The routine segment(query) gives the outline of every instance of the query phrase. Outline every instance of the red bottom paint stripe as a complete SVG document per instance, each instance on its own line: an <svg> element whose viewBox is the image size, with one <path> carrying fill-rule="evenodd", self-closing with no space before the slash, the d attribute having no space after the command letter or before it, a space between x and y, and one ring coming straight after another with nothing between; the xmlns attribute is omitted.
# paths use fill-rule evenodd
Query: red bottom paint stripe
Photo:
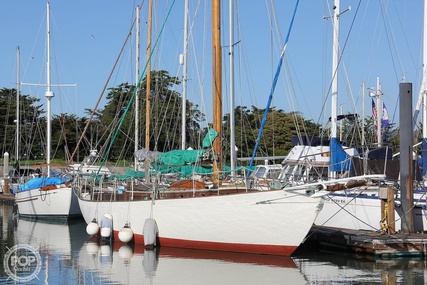
<svg viewBox="0 0 427 285"><path fill-rule="evenodd" d="M286 256L291 256L293 252L297 249L297 246L286 246L270 245L248 244L241 244L221 243L200 241L182 240L180 239L162 238L160 236L159 241L160 246L190 249L211 250L215 251L234 252L242 253L259 254L269 255ZM144 245L143 235L134 234L133 241L131 241L137 245ZM114 241L117 241L121 243L118 237L118 231L114 231Z"/></svg>

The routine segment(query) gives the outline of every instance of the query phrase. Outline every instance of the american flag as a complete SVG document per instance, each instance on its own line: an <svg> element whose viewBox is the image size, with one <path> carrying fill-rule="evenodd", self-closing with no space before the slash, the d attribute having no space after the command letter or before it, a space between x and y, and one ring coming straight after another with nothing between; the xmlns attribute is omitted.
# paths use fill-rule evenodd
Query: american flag
<svg viewBox="0 0 427 285"><path fill-rule="evenodd" d="M373 113L372 119L374 123L375 128L377 128L377 111L375 103L373 99L372 100L372 115Z"/></svg>

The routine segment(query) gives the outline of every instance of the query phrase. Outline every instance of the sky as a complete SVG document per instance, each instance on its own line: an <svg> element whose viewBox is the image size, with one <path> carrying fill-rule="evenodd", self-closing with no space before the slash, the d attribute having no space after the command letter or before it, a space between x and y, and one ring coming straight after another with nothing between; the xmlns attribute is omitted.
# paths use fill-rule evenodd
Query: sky
<svg viewBox="0 0 427 285"><path fill-rule="evenodd" d="M141 6L141 51L140 72L145 76L147 37L148 1L124 0L51 0L51 72L53 85L76 85L72 86L53 87L52 112L85 115L85 108L93 109L100 99L99 108L103 108L108 90L103 94L104 86L115 87L124 82L136 83L135 64L135 30L131 28L137 4ZM368 88L376 88L378 77L391 121L398 124L398 98L399 82L413 82L414 109L422 79L422 34L423 0L363 0L341 0L339 11L346 11L340 15L340 49L342 53L338 73L338 105L342 107L342 113L361 113L364 108L366 116L372 115ZM332 78L332 22L330 18L333 0L300 0L285 53L285 59L274 94L272 105L287 112L298 111L306 118L321 124L330 116L330 89ZM265 108L286 36L288 32L296 0L234 0L234 90L236 105ZM46 86L36 86L46 84L46 0L0 0L0 37L0 88L16 88L17 77L17 46L20 51L19 77L21 93L41 98L43 104ZM191 0L189 6L188 85L187 99L200 106L201 111L207 114L207 121L212 122L211 24L211 1ZM153 5L152 41L154 48L151 64L153 70L165 69L170 75L182 78L182 67L178 60L184 46L184 0L156 0ZM223 66L223 113L229 113L230 78L229 35L229 1L221 1L221 19ZM362 101L362 93L366 94L364 107ZM129 40L125 45L125 39L131 30ZM361 92L363 81L367 92ZM181 93L183 87L179 86L175 89ZM111 71L118 58L116 70ZM122 45L123 55L118 59ZM111 79L106 83L111 72Z"/></svg>

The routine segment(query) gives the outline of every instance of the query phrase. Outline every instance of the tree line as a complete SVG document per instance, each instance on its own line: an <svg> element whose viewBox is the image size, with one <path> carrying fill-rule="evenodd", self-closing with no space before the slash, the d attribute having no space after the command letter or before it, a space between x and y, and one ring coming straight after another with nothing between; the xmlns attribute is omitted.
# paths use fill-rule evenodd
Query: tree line
<svg viewBox="0 0 427 285"><path fill-rule="evenodd" d="M102 109L95 110L87 108L83 117L65 113L52 116L52 144L51 151L52 159L70 161L71 154L75 152L73 160L79 162L94 149L103 154L108 149L107 161L133 160L135 145L135 134L139 137L139 148L144 148L148 145L150 150L156 150L162 152L181 148L181 117L182 100L181 95L177 90L181 82L177 77L170 76L166 70L151 71L149 116L146 116L146 76L135 91L135 85L124 83L108 89L107 102ZM0 143L3 153L8 152L12 160L29 160L43 162L46 149L46 114L43 108L45 104L38 99L25 94L19 95L19 157L16 159L16 89L2 88L0 92L0 116L2 123L0 129L3 139ZM306 120L299 112L287 112L271 107L269 113L257 154L259 156L282 156L287 154L292 147L292 138L298 136L319 136L327 134L328 130L310 120ZM239 157L251 157L265 109L255 107L237 106L235 110L235 141ZM203 138L207 131L204 114L199 110L199 106L187 100L185 105L186 111L186 148L200 149ZM350 119L342 120L345 144L361 145L361 119L357 117ZM224 151L230 148L230 113L223 116L223 127L222 142ZM366 140L374 142L376 131L371 117L366 119L364 127ZM397 131L392 124L386 132L393 138L387 142L396 144ZM229 152L223 151L224 161L229 161ZM139 98L139 110L134 108L136 98ZM135 131L135 118L137 114L139 129ZM126 117L122 118L123 113L127 113Z"/></svg>

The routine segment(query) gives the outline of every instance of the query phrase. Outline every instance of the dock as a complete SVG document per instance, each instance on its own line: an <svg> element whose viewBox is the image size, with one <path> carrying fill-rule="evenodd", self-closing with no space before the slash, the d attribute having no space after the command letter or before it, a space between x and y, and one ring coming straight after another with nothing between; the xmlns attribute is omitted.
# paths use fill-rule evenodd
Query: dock
<svg viewBox="0 0 427 285"><path fill-rule="evenodd" d="M0 177L0 201L4 202L5 201L14 201L15 199L15 195L11 193L9 185L10 181L10 178L6 177L2 177L1 179Z"/></svg>
<svg viewBox="0 0 427 285"><path fill-rule="evenodd" d="M427 234L423 233L398 233L391 235L373 231L357 230L348 230L326 227L313 226L306 239L307 244L314 245L320 249L324 249L350 252L360 254L373 255L378 258L382 258L386 259L391 258L414 257L427 257Z"/></svg>
<svg viewBox="0 0 427 285"><path fill-rule="evenodd" d="M15 196L12 194L8 194L0 193L0 201L13 201L15 200Z"/></svg>

